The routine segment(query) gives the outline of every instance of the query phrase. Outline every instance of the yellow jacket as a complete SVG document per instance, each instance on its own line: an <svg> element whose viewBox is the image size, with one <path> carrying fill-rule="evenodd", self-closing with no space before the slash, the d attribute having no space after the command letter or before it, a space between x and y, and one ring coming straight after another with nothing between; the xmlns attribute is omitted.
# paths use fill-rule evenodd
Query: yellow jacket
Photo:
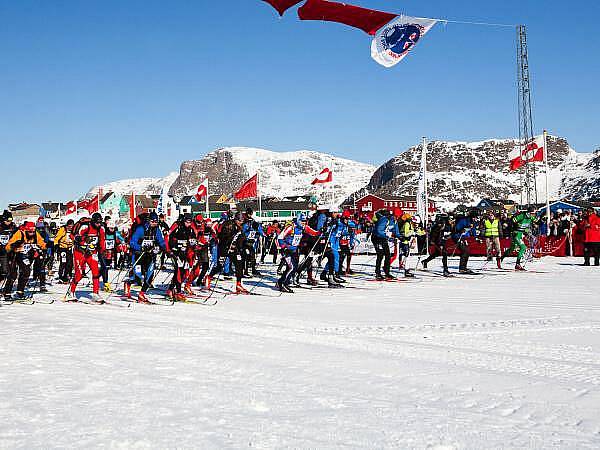
<svg viewBox="0 0 600 450"><path fill-rule="evenodd" d="M67 231L65 225L58 230L57 234L54 239L54 246L63 249L71 249L73 246L73 242L70 236L70 232Z"/></svg>
<svg viewBox="0 0 600 450"><path fill-rule="evenodd" d="M6 246L6 252L26 253L30 250L32 245L38 246L41 250L46 250L46 245L41 235L36 231L35 234L32 238L28 238L25 232L18 230L10 239Z"/></svg>

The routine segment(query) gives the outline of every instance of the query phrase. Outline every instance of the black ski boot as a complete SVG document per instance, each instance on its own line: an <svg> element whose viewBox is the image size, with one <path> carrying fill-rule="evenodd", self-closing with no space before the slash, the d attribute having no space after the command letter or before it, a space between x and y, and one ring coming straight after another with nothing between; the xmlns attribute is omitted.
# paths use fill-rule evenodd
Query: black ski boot
<svg viewBox="0 0 600 450"><path fill-rule="evenodd" d="M375 276L375 279L378 281L383 281L386 279L379 273L378 272Z"/></svg>
<svg viewBox="0 0 600 450"><path fill-rule="evenodd" d="M336 274L334 274L332 278L334 282L339 283L337 284L342 284L347 282L346 280L340 277Z"/></svg>
<svg viewBox="0 0 600 450"><path fill-rule="evenodd" d="M405 269L404 273L404 277L407 278L415 278L415 276L409 269Z"/></svg>

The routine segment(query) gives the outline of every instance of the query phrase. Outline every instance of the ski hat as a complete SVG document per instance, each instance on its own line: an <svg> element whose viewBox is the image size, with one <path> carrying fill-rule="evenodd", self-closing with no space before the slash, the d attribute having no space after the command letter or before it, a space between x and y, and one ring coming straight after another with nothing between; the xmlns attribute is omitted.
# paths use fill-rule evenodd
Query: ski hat
<svg viewBox="0 0 600 450"><path fill-rule="evenodd" d="M248 217L252 216L254 212L252 208L247 208L245 212L245 213Z"/></svg>
<svg viewBox="0 0 600 450"><path fill-rule="evenodd" d="M3 221L12 221L13 217L11 212L8 210L4 210L2 217Z"/></svg>
<svg viewBox="0 0 600 450"><path fill-rule="evenodd" d="M404 215L404 211L401 208L397 207L395 208L394 208L392 212L394 217L396 218L400 218Z"/></svg>
<svg viewBox="0 0 600 450"><path fill-rule="evenodd" d="M30 221L27 221L22 225L21 230L25 232L35 232L36 230L36 224Z"/></svg>
<svg viewBox="0 0 600 450"><path fill-rule="evenodd" d="M233 219L236 221L243 221L243 217L242 213L238 211L234 214Z"/></svg>
<svg viewBox="0 0 600 450"><path fill-rule="evenodd" d="M148 221L154 221L158 222L159 219L157 213L155 212L151 212L148 217Z"/></svg>
<svg viewBox="0 0 600 450"><path fill-rule="evenodd" d="M409 213L406 213L402 214L401 218L403 221L407 221L411 219L412 217Z"/></svg>
<svg viewBox="0 0 600 450"><path fill-rule="evenodd" d="M183 216L183 221L185 222L189 221L193 221L193 219L191 213L185 213Z"/></svg>
<svg viewBox="0 0 600 450"><path fill-rule="evenodd" d="M302 222L306 222L307 221L307 217L305 213L301 212L297 215L296 221L297 220L298 223Z"/></svg>
<svg viewBox="0 0 600 450"><path fill-rule="evenodd" d="M66 226L74 225L74 223L75 223L73 219L68 219L65 225Z"/></svg>
<svg viewBox="0 0 600 450"><path fill-rule="evenodd" d="M205 219L204 218L202 214L197 214L195 217L195 221L197 222L201 222Z"/></svg>
<svg viewBox="0 0 600 450"><path fill-rule="evenodd" d="M91 219L92 223L97 224L101 224L103 220L103 219L100 213L96 212L97 213L92 214Z"/></svg>
<svg viewBox="0 0 600 450"><path fill-rule="evenodd" d="M342 214L342 217L345 218L349 218L351 217L351 213L350 210L346 209L345 209Z"/></svg>

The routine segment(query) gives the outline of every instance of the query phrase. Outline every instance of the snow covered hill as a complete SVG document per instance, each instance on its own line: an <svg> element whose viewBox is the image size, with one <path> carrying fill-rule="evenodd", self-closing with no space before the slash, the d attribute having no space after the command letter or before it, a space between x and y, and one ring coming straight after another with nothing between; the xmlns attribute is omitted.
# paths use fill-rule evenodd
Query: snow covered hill
<svg viewBox="0 0 600 450"><path fill-rule="evenodd" d="M480 142L453 142L435 141L428 143L429 192L431 198L438 200L444 207L452 207L462 203L467 204L478 202L482 197L520 199L520 172L509 172L508 155L516 145L516 139L493 139ZM576 153L564 138L550 136L549 140L550 192L551 198L568 197L587 197L600 194L600 155ZM414 195L416 191L421 152L421 147L415 146L388 161L378 168L366 187L359 191L358 196L366 193L398 195ZM537 188L540 201L545 198L545 180L542 163L537 165Z"/></svg>
<svg viewBox="0 0 600 450"><path fill-rule="evenodd" d="M303 195L313 191L325 201L321 188L311 187L310 183L321 170L327 167L333 171L333 183L327 186L326 201L333 203L341 203L346 197L366 184L375 170L374 166L313 151L275 152L257 148L231 147L219 149L208 154L200 160L182 162L179 176L171 188L170 194L179 196L187 194L207 177L210 181L210 193L215 194L230 194L236 191L245 181L256 173L260 172L260 187L262 195L279 197Z"/></svg>
<svg viewBox="0 0 600 450"><path fill-rule="evenodd" d="M113 192L120 194L126 194L135 193L139 195L156 195L160 194L163 188L168 190L178 176L178 172L173 172L166 176L161 178L145 178L127 179L111 182L103 185L95 186L88 192L87 196L92 196L96 194L101 187L104 193Z"/></svg>

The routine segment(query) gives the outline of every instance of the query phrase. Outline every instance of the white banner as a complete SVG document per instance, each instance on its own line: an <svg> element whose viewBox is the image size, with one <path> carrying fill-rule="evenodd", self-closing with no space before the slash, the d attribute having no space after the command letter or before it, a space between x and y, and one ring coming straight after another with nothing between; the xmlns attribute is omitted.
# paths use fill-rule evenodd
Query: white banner
<svg viewBox="0 0 600 450"><path fill-rule="evenodd" d="M412 49L417 43L438 21L434 19L418 18L402 15L395 18L378 30L372 42L371 49L371 57L380 64L386 67L392 67L402 60Z"/></svg>
<svg viewBox="0 0 600 450"><path fill-rule="evenodd" d="M422 149L422 154L419 174L418 178L417 195L417 214L420 218L423 223L427 220L428 208L427 191L426 187L427 179L427 172L426 155L427 153L424 145Z"/></svg>

